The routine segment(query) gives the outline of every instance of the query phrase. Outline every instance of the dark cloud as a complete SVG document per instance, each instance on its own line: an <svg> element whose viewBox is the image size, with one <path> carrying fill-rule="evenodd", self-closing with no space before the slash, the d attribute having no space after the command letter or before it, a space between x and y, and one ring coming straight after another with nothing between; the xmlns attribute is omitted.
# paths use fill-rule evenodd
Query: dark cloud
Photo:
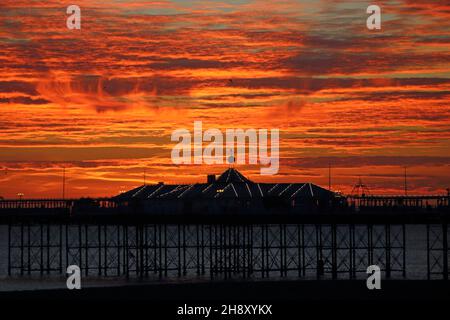
<svg viewBox="0 0 450 320"><path fill-rule="evenodd" d="M36 105L47 104L51 102L45 99L39 98L35 99L30 97L19 96L21 97L3 98L0 97L0 103L12 103L17 104Z"/></svg>
<svg viewBox="0 0 450 320"><path fill-rule="evenodd" d="M34 83L19 81L0 81L0 92L5 93L16 93L14 92L26 94L32 96L37 95L38 93L36 89L36 85Z"/></svg>
<svg viewBox="0 0 450 320"><path fill-rule="evenodd" d="M226 62L214 60L200 59L190 59L186 58L172 59L167 58L161 61L152 63L148 65L150 68L158 70L174 70L182 68L195 69L207 69L214 68L212 69L223 68L229 68L239 66L244 66L249 67L248 62L240 61L242 62Z"/></svg>
<svg viewBox="0 0 450 320"><path fill-rule="evenodd" d="M349 157L315 157L291 159L283 159L283 163L286 165L297 166L300 168L325 168L331 165L336 168L347 168L367 166L450 166L450 157L438 157L416 156L407 156L403 157L393 156L353 156Z"/></svg>

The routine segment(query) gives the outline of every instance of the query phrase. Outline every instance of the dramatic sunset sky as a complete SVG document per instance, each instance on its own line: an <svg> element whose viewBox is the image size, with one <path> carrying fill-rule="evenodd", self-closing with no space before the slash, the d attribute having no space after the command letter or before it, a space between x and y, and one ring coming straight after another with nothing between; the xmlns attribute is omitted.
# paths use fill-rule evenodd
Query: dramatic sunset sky
<svg viewBox="0 0 450 320"><path fill-rule="evenodd" d="M228 167L202 165L176 166L171 163L170 154L175 143L170 141L171 131L178 128L192 129L194 120L202 120L204 128L280 128L280 170L278 176L259 176L259 166L236 166L243 174L257 182L310 182L328 186L328 163L332 165L333 189L349 192L360 177L376 193L403 193L403 166L407 167L410 193L444 193L450 182L450 7L448 0L346 1L305 0L301 1L233 0L228 1L60 0L0 0L0 197L15 198L20 191L27 198L61 197L62 168L66 167L68 197L113 195L141 184L145 168L148 183L163 181L170 183L204 182L207 172L219 173ZM372 31L366 29L366 9L372 3L382 7L382 30ZM82 21L81 30L68 30L66 26L66 8L73 3L81 7Z"/></svg>

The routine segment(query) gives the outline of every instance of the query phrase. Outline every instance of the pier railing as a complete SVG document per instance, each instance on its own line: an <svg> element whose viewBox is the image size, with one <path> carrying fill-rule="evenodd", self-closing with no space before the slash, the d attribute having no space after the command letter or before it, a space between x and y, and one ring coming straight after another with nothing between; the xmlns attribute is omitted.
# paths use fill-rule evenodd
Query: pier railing
<svg viewBox="0 0 450 320"><path fill-rule="evenodd" d="M0 210L4 209L8 210L9 209L69 209L78 206L106 208L113 208L117 206L117 202L114 201L108 198L88 198L84 199L32 199L10 200L0 200Z"/></svg>
<svg viewBox="0 0 450 320"><path fill-rule="evenodd" d="M450 208L450 195L428 195L406 196L381 195L361 196L350 196L342 197L343 201L336 202L331 206L335 209L344 209L349 208L358 211L362 208L399 208L422 209ZM143 206L145 202L134 201L132 205L127 202L120 202L113 198L83 198L79 199L28 199L6 200L0 200L0 212L5 211L31 209L36 209L42 211L46 209L59 209L68 210L72 213L75 208L78 211L95 211L95 209L110 209L111 213L115 209L123 208L127 207L138 208ZM322 207L329 209L329 205Z"/></svg>
<svg viewBox="0 0 450 320"><path fill-rule="evenodd" d="M400 195L371 195L369 196L347 196L347 202L351 205L357 207L397 207L420 208L430 208L449 207L450 203L450 195L412 195L408 196Z"/></svg>

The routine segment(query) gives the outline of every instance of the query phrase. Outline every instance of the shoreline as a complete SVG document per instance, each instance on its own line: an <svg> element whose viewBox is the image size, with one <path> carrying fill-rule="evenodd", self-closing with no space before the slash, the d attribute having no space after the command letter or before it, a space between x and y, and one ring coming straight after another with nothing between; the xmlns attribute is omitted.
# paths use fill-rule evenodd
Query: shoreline
<svg viewBox="0 0 450 320"><path fill-rule="evenodd" d="M450 281L436 280L382 280L382 290L367 290L366 280L286 280L284 281L223 281L187 283L138 283L101 287L85 287L80 290L56 289L48 289L0 292L0 299L58 301L72 300L83 301L113 301L117 300L154 302L199 301L215 302L256 300L261 301L285 302L300 301L400 301L422 301L431 300L450 301Z"/></svg>

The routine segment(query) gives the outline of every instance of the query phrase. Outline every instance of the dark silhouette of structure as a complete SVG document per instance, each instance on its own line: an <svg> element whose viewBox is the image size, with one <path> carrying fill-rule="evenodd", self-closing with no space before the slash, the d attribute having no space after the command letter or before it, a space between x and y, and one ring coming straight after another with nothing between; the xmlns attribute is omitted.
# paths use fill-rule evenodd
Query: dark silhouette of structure
<svg viewBox="0 0 450 320"><path fill-rule="evenodd" d="M111 198L66 200L0 200L0 221L8 224L8 274L63 274L67 265L77 264L85 275L144 277L156 276L161 277L204 276L212 278L247 278L286 277L355 278L359 274L365 274L368 265L378 264L386 277L405 277L407 264L405 250L406 224L421 224L427 227L427 278L449 279L449 195L427 196L391 196L355 195L345 197L310 183L255 183L231 167L219 176L209 175L206 182L186 185L147 184Z"/></svg>
<svg viewBox="0 0 450 320"><path fill-rule="evenodd" d="M371 194L369 187L363 183L361 178L359 178L358 182L354 185L350 194L351 196L360 197L370 196Z"/></svg>
<svg viewBox="0 0 450 320"><path fill-rule="evenodd" d="M251 181L234 168L230 168L218 176L208 175L207 182L187 185L167 185L163 183L152 185L144 185L112 198L120 207L134 207L139 206L140 212L152 214L168 214L173 215L182 214L186 215L193 214L208 214L215 215L222 214L245 215L256 214L284 214L306 212L315 212L320 209L327 210L346 200L330 191L310 183L256 183Z"/></svg>

